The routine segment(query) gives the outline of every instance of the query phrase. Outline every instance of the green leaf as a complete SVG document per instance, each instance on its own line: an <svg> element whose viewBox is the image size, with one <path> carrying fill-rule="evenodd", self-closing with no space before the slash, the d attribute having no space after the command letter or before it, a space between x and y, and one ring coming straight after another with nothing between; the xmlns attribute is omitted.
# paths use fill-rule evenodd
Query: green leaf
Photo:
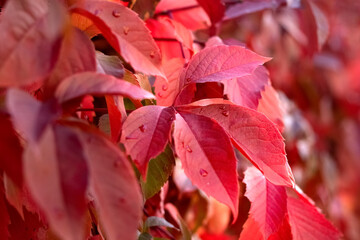
<svg viewBox="0 0 360 240"><path fill-rule="evenodd" d="M161 187L165 184L171 174L172 174L175 163L174 155L171 149L168 145L162 153L154 159L150 160L148 168L148 174L147 172L146 182L143 182L143 180L140 180L143 193L146 200L150 198L160 191Z"/></svg>
<svg viewBox="0 0 360 240"><path fill-rule="evenodd" d="M144 224L143 231L143 232L147 232L148 231L150 227L163 226L176 229L179 230L173 225L167 221L163 218L158 217L154 216L151 216L147 218Z"/></svg>

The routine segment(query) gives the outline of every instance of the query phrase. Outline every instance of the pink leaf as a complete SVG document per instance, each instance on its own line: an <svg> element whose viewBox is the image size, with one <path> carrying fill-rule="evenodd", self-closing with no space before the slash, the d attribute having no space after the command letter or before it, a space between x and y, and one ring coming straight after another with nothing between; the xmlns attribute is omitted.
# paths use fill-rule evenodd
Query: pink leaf
<svg viewBox="0 0 360 240"><path fill-rule="evenodd" d="M155 98L151 93L123 80L118 79L112 76L108 75L90 72L85 72L83 73L79 73L71 76L62 81L56 91L55 95L59 102L63 103L72 99L81 97L85 95L120 95L129 97L134 99Z"/></svg>
<svg viewBox="0 0 360 240"><path fill-rule="evenodd" d="M184 0L180 1L174 0L162 0L156 7L155 12L159 14L163 12L167 13L171 13L174 19L182 24L187 28L192 30L203 29L209 27L211 23L209 18L207 14L202 7L199 6L196 0Z"/></svg>
<svg viewBox="0 0 360 240"><path fill-rule="evenodd" d="M284 124L283 119L285 114L285 110L283 106L283 103L280 101L279 96L275 89L270 85L266 85L268 86L265 86L265 90L261 93L261 98L257 107L257 110L267 116L272 122L276 124L280 132L282 132L284 128Z"/></svg>
<svg viewBox="0 0 360 240"><path fill-rule="evenodd" d="M83 15L89 18L100 30L104 36L113 47L117 51L136 69L146 74L158 75L162 75L161 58L160 52L144 23L137 15L136 13L120 4L106 1L86 1L85 3L75 6L72 11Z"/></svg>
<svg viewBox="0 0 360 240"><path fill-rule="evenodd" d="M246 0L242 2L234 5L228 8L226 11L224 20L228 20L240 17L246 14L254 13L260 11L262 11L266 9L275 9L281 5L283 3L285 3L285 0L256 0L254 1L250 0Z"/></svg>
<svg viewBox="0 0 360 240"><path fill-rule="evenodd" d="M181 75L181 80L184 85L192 82L196 83L211 82L215 82L249 75L260 65L271 59L263 57L241 46L232 46L220 45L220 46L207 47L192 57L187 67Z"/></svg>
<svg viewBox="0 0 360 240"><path fill-rule="evenodd" d="M44 80L48 75L54 66L59 53L62 35L62 30L64 23L64 8L56 1L49 3L45 0L31 1L33 0L11 0L7 5L1 17L0 26L0 41L2 44L0 50L0 87L19 86L28 86Z"/></svg>
<svg viewBox="0 0 360 240"><path fill-rule="evenodd" d="M239 193L236 166L236 160L232 146L228 136L219 124L212 119L200 115L196 115L184 112L179 112L180 114L176 116L174 135L176 152L181 160L185 173L193 183L206 193L221 202L227 205L232 210L234 217L234 221L237 217L238 209L238 201Z"/></svg>
<svg viewBox="0 0 360 240"><path fill-rule="evenodd" d="M157 104L161 106L169 106L173 105L176 98L180 91L179 86L179 75L182 69L184 64L184 60L179 58L175 58L166 62L164 65L166 79L162 78L164 77L157 76L154 86L155 86L155 91L157 99Z"/></svg>
<svg viewBox="0 0 360 240"><path fill-rule="evenodd" d="M241 233L239 240L249 240L247 239L256 240L264 240L263 234L261 232L259 225L253 218L254 217L249 216L245 223L244 223L242 232Z"/></svg>
<svg viewBox="0 0 360 240"><path fill-rule="evenodd" d="M85 214L86 210L85 194L87 186L88 174L86 163L82 151L82 145L76 134L69 128L58 125L48 127L38 142L31 143L24 152L24 172L26 182L34 199L44 212L51 227L60 238L67 239L84 239Z"/></svg>
<svg viewBox="0 0 360 240"><path fill-rule="evenodd" d="M264 115L254 110L245 107L227 104L216 104L200 107L202 106L195 106L196 102L191 106L178 107L179 109L206 116L216 120L225 130L231 137L235 145L256 167L260 169L268 180L277 185L294 186L294 179L285 154L285 147L282 136L274 124Z"/></svg>
<svg viewBox="0 0 360 240"><path fill-rule="evenodd" d="M74 74L81 72L90 71L96 71L95 49L93 44L87 36L77 28L73 27L66 34L62 43L59 59L55 67L48 80L45 84L45 89L44 93L49 97L49 95L53 94L58 84L67 77Z"/></svg>
<svg viewBox="0 0 360 240"><path fill-rule="evenodd" d="M9 112L12 118L15 128L20 131L20 134L24 136L27 141L33 142L37 141L49 123L56 119L60 113L60 109L55 101L51 101L44 103L38 101L27 93L23 91L16 89L11 89L7 91L6 101L6 105Z"/></svg>
<svg viewBox="0 0 360 240"><path fill-rule="evenodd" d="M142 197L140 193L140 188L131 165L125 155L112 143L98 133L92 132L86 133L80 130L78 133L82 140L84 151L88 164L90 179L90 191L95 199L95 206L98 210L101 225L105 231L107 238L111 240L122 239L135 239L138 225L141 219L142 214Z"/></svg>
<svg viewBox="0 0 360 240"><path fill-rule="evenodd" d="M122 137L121 141L125 146L127 154L131 156L143 177L146 179L147 166L150 159L154 158L163 151L169 138L172 123L175 119L175 113L173 108L168 108L157 106L145 106L136 110L130 114L124 123Z"/></svg>
<svg viewBox="0 0 360 240"><path fill-rule="evenodd" d="M261 172L254 167L246 169L245 174L244 182L246 185L246 191L245 196L250 200L251 204L250 213L250 217L254 219L258 224L259 229L266 240L272 234L278 231L282 223L286 213L286 199L287 199L285 187L281 186L277 186L268 181Z"/></svg>
<svg viewBox="0 0 360 240"><path fill-rule="evenodd" d="M251 75L247 75L239 78L222 81L224 85L224 94L227 94L228 98L233 102L239 105L251 108L256 110L259 103L259 99L261 99L261 91L264 91L265 86L269 84L269 74L265 67L259 65Z"/></svg>
<svg viewBox="0 0 360 240"><path fill-rule="evenodd" d="M322 239L335 240L340 239L341 235L339 231L318 211L314 205L302 198L295 198L291 196L288 196L287 204L288 206L288 211L291 229L294 240L313 239Z"/></svg>

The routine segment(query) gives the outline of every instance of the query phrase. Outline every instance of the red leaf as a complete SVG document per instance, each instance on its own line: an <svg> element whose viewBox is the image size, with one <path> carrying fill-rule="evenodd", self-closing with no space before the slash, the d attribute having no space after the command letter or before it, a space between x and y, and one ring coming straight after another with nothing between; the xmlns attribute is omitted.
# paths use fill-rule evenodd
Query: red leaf
<svg viewBox="0 0 360 240"><path fill-rule="evenodd" d="M88 37L82 32L76 28L72 27L66 34L62 43L59 59L52 73L48 80L45 84L45 88L44 93L49 97L53 94L55 90L59 83L67 77L80 72L91 71L96 71L96 66L95 51L94 46Z"/></svg>
<svg viewBox="0 0 360 240"><path fill-rule="evenodd" d="M196 0L184 0L180 1L174 0L162 0L156 7L155 13L171 13L174 19L184 25L187 29L195 30L207 28L210 24L210 20L207 14L204 9L199 6Z"/></svg>
<svg viewBox="0 0 360 240"><path fill-rule="evenodd" d="M56 91L55 95L59 102L63 103L72 99L78 98L87 95L120 95L129 97L134 99L155 98L151 93L140 88L128 82L121 80L109 75L102 74L90 72L85 72L83 73L79 73L71 76L62 81Z"/></svg>
<svg viewBox="0 0 360 240"><path fill-rule="evenodd" d="M59 114L59 108L55 101L51 101L44 103L39 102L27 93L23 91L15 89L11 89L7 91L6 101L6 105L9 112L12 118L15 128L20 131L20 134L24 136L27 141L34 142L38 140L48 124L54 120Z"/></svg>
<svg viewBox="0 0 360 240"><path fill-rule="evenodd" d="M267 116L272 122L276 124L280 132L282 132L284 128L284 123L283 121L285 113L285 109L283 107L283 103L280 101L279 96L275 89L270 85L266 85L268 86L265 86L265 90L261 93L261 98L258 105L257 110Z"/></svg>
<svg viewBox="0 0 360 240"><path fill-rule="evenodd" d="M162 78L164 77L157 76L154 86L155 86L155 91L157 99L157 104L161 106L169 106L173 105L176 98L180 91L179 86L179 76L180 72L183 68L184 60L179 58L175 58L168 61L164 64L164 67L166 79Z"/></svg>
<svg viewBox="0 0 360 240"><path fill-rule="evenodd" d="M88 173L84 155L83 155L81 143L75 132L69 128L58 125L53 126L49 126L37 143L31 143L24 152L24 173L26 182L34 199L44 212L51 227L58 236L65 239L84 239L84 232L86 207L85 196L88 178Z"/></svg>
<svg viewBox="0 0 360 240"><path fill-rule="evenodd" d="M245 223L244 223L242 232L241 233L239 240L249 240L247 239L256 240L264 240L264 238L260 230L259 224L252 218L254 217L249 216Z"/></svg>
<svg viewBox="0 0 360 240"><path fill-rule="evenodd" d="M223 45L219 46L207 47L192 57L187 67L181 75L181 81L184 85L193 82L197 83L210 82L215 82L249 75L260 65L271 59L259 55L241 46L230 46Z"/></svg>
<svg viewBox="0 0 360 240"><path fill-rule="evenodd" d="M197 0L197 1L201 7L205 10L209 17L213 25L221 20L224 15L225 10L225 6L222 2L221 0Z"/></svg>
<svg viewBox="0 0 360 240"><path fill-rule="evenodd" d="M277 186L268 181L263 175L263 174L254 167L246 169L245 174L244 182L246 185L246 191L245 196L251 201L250 215L249 217L253 218L258 224L259 230L266 240L272 234L278 231L282 223L286 213L286 199L287 199L285 187L281 186Z"/></svg>
<svg viewBox="0 0 360 240"><path fill-rule="evenodd" d="M234 221L237 217L238 209L238 201L239 193L236 166L236 160L232 146L228 136L219 124L212 119L199 115L192 114L184 112L178 112L181 114L176 116L174 135L175 145L176 152L181 160L185 172L192 182L207 194L213 197L219 201L227 205L232 210L234 217Z"/></svg>
<svg viewBox="0 0 360 240"><path fill-rule="evenodd" d="M339 231L318 211L314 205L307 201L301 198L298 199L288 195L287 205L288 203L288 208L289 220L293 237L294 240L313 239L322 239L335 240L340 239L341 235Z"/></svg>
<svg viewBox="0 0 360 240"><path fill-rule="evenodd" d="M20 143L19 139L10 121L7 117L0 113L0 130L1 134L0 143L0 152L2 153L0 157L0 170L5 172L18 186L22 186L23 179L22 168L22 158L23 148Z"/></svg>
<svg viewBox="0 0 360 240"><path fill-rule="evenodd" d="M145 26L144 22L138 17L136 13L120 4L106 1L87 1L82 4L75 6L72 11L83 15L91 19L100 30L108 41L113 47L117 51L136 69L146 74L159 75L163 75L161 64L161 55L159 50L149 31Z"/></svg>
<svg viewBox="0 0 360 240"><path fill-rule="evenodd" d="M122 137L121 141L125 146L127 154L131 156L134 162L138 168L144 179L146 179L147 166L150 159L154 158L163 151L169 138L172 123L175 119L175 112L173 108L168 108L157 106L146 106L136 110L130 114L124 123Z"/></svg>
<svg viewBox="0 0 360 240"><path fill-rule="evenodd" d="M82 140L83 145L88 165L90 178L90 189L95 199L95 205L98 210L101 225L104 229L107 237L111 240L120 239L135 239L138 225L141 218L142 206L142 198L139 186L132 167L125 155L120 150L104 137L97 133L91 132L87 133L78 131L78 133Z"/></svg>
<svg viewBox="0 0 360 240"><path fill-rule="evenodd" d="M282 136L274 124L263 114L251 109L245 107L228 104L215 104L204 106L200 105L210 104L208 100L194 103L190 106L181 107L181 109L206 116L216 120L225 130L231 137L235 145L256 167L260 169L268 180L277 185L294 186L294 179L285 154L285 147Z"/></svg>
<svg viewBox="0 0 360 240"><path fill-rule="evenodd" d="M256 0L254 1L250 0L246 0L242 2L234 5L228 8L226 11L224 20L228 20L240 17L246 14L254 13L260 11L262 11L266 9L274 9L278 8L281 4L285 2L285 0Z"/></svg>
<svg viewBox="0 0 360 240"><path fill-rule="evenodd" d="M11 0L7 5L1 17L0 26L0 41L2 45L0 49L0 87L19 86L28 86L37 82L44 80L54 66L59 53L62 35L62 30L64 23L64 9L56 0L50 4L45 0L39 0L35 1L29 0Z"/></svg>
<svg viewBox="0 0 360 240"><path fill-rule="evenodd" d="M8 239L9 237L8 225L10 224L10 220L9 215L7 211L5 200L4 187L3 180L1 176L0 181L0 213L1 211L0 218L0 236L2 236L4 238Z"/></svg>
<svg viewBox="0 0 360 240"><path fill-rule="evenodd" d="M111 136L111 140L116 143L120 141L121 132L122 124L122 114L116 104L114 97L110 96L105 96L107 106L108 110L110 126ZM122 98L121 101L123 101Z"/></svg>
<svg viewBox="0 0 360 240"><path fill-rule="evenodd" d="M255 70L251 75L247 75L239 78L222 81L224 85L224 94L226 94L230 100L238 105L248 107L256 110L259 103L259 99L261 99L261 93L265 88L265 86L269 84L269 74L266 68L262 66L258 66Z"/></svg>

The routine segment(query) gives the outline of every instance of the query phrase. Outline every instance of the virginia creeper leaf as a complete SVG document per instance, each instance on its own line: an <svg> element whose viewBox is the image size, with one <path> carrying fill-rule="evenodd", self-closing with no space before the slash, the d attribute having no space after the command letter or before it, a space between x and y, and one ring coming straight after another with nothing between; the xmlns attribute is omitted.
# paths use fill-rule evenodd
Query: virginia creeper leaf
<svg viewBox="0 0 360 240"><path fill-rule="evenodd" d="M238 77L249 75L260 65L261 65L271 59L263 57L241 46L231 46L221 45L217 46L207 47L192 57L186 69L181 73L181 81L184 85L190 83L217 82Z"/></svg>
<svg viewBox="0 0 360 240"><path fill-rule="evenodd" d="M0 26L0 41L2 45L0 49L0 87L19 86L28 86L44 80L48 75L54 66L59 53L62 35L62 31L65 21L65 15L63 7L56 1L49 3L45 0L31 1L33 0L11 0L7 5L1 17Z"/></svg>
<svg viewBox="0 0 360 240"><path fill-rule="evenodd" d="M300 198L296 198L288 195L287 204L288 208L289 220L293 237L294 240L313 239L324 239L335 240L340 239L341 234L319 211L314 205L304 199Z"/></svg>
<svg viewBox="0 0 360 240"><path fill-rule="evenodd" d="M283 106L283 103L280 101L279 96L275 89L270 85L265 86L265 90L261 92L261 98L257 107L257 110L267 116L272 122L276 124L280 132L282 132L284 128L284 124L283 119L285 114L285 110Z"/></svg>
<svg viewBox="0 0 360 240"><path fill-rule="evenodd" d="M101 225L104 228L107 238L111 240L122 239L135 239L138 225L141 217L142 205L142 199L139 186L132 167L125 155L112 143L98 133L93 131L87 133L78 131L78 133L82 140L84 151L87 161L90 177L89 183L91 193L95 199L95 205L98 210Z"/></svg>
<svg viewBox="0 0 360 240"><path fill-rule="evenodd" d="M149 164L145 182L141 182L142 191L145 199L149 199L161 190L161 189L167 181L169 177L172 173L174 168L175 162L174 154L168 145L163 152L155 158L150 161Z"/></svg>
<svg viewBox="0 0 360 240"><path fill-rule="evenodd" d="M278 231L282 223L286 213L286 199L287 201L286 191L285 187L281 186L277 186L268 181L261 172L254 167L250 167L245 171L245 175L244 182L246 185L246 191L245 196L251 201L250 215L249 217L254 219L257 223L260 231L264 238L264 239L268 239L270 235Z"/></svg>
<svg viewBox="0 0 360 240"><path fill-rule="evenodd" d="M73 27L68 30L65 35L62 44L59 58L48 80L45 84L45 89L44 93L48 95L53 94L55 90L59 83L67 77L80 72L91 71L96 71L96 66L95 51L94 46L88 37L82 32L76 28Z"/></svg>
<svg viewBox="0 0 360 240"><path fill-rule="evenodd" d="M4 171L18 186L21 186L23 181L22 166L22 158L23 148L20 143L19 137L17 135L9 118L4 115L5 114L0 114L0 130L1 134L0 143L0 151L2 154L0 157L0 171Z"/></svg>
<svg viewBox="0 0 360 240"><path fill-rule="evenodd" d="M2 213L0 216L0 232L1 236L5 238L9 238L9 235L8 226L10 223L10 219L9 215L7 211L5 200L4 188L2 179L0 179L1 180L0 183L0 212Z"/></svg>
<svg viewBox="0 0 360 240"><path fill-rule="evenodd" d="M15 128L24 136L26 140L34 142L37 141L49 123L56 119L59 114L59 107L55 101L49 101L45 103L41 103L27 93L23 91L16 89L11 89L7 91L6 101L6 105L9 112L12 118Z"/></svg>
<svg viewBox="0 0 360 240"><path fill-rule="evenodd" d="M63 103L72 99L81 97L85 95L121 95L129 97L134 99L155 98L151 93L123 80L118 79L112 76L98 73L88 72L81 73L75 74L63 80L57 89L55 95L59 102Z"/></svg>
<svg viewBox="0 0 360 240"><path fill-rule="evenodd" d="M269 74L265 67L259 65L252 74L237 78L223 81L222 82L224 85L224 94L227 94L229 100L230 100L238 105L248 107L256 110L259 103L259 99L261 99L261 91L264 91L265 86L269 84Z"/></svg>
<svg viewBox="0 0 360 240"><path fill-rule="evenodd" d="M123 130L121 142L125 145L126 153L130 155L135 164L138 168L144 179L146 179L146 173L149 160L155 157L163 151L169 138L172 123L175 119L175 112L173 108L168 108L157 106L146 106L138 109L131 113L125 121L123 126Z"/></svg>
<svg viewBox="0 0 360 240"><path fill-rule="evenodd" d="M184 112L180 112L176 117L174 134L175 146L176 151L181 161L185 172L192 182L207 194L213 197L219 201L227 205L232 211L235 219L237 218L238 208L238 201L239 193L236 168L236 160L232 146L229 138L222 127L214 120L204 116L192 114Z"/></svg>
<svg viewBox="0 0 360 240"><path fill-rule="evenodd" d="M196 102L189 106L179 107L179 109L185 110L196 114L200 114L216 120L225 130L231 137L234 144L239 150L246 157L258 168L262 171L266 178L274 184L279 185L294 186L294 179L285 154L285 147L282 136L274 124L263 114L251 109L245 107L228 104L213 104L206 106L201 105L209 102L209 100ZM219 100L211 100L215 102ZM196 103L200 106L195 106Z"/></svg>
<svg viewBox="0 0 360 240"><path fill-rule="evenodd" d="M225 6L223 2L220 0L197 0L197 1L201 7L205 10L209 17L212 23L213 24L214 24L220 21L224 15L225 10Z"/></svg>
<svg viewBox="0 0 360 240"><path fill-rule="evenodd" d="M164 67L166 79L157 75L155 83L155 91L157 99L157 105L164 106L172 106L180 90L179 87L179 75L182 69L184 64L184 60L179 58L174 58L164 63Z"/></svg>
<svg viewBox="0 0 360 240"><path fill-rule="evenodd" d="M29 144L24 153L24 173L26 182L36 202L44 212L51 227L58 236L65 239L84 239L84 234L85 215L86 209L85 194L87 186L88 176L88 172L84 156L82 150L82 145L78 137L74 131L67 127L59 125L54 125L54 127L49 126L38 141Z"/></svg>
<svg viewBox="0 0 360 240"><path fill-rule="evenodd" d="M145 26L144 22L138 17L136 13L120 4L106 1L87 1L72 8L72 11L83 15L92 20L115 50L116 50L136 69L146 74L159 75L163 75L161 64L161 55L159 50L149 31Z"/></svg>

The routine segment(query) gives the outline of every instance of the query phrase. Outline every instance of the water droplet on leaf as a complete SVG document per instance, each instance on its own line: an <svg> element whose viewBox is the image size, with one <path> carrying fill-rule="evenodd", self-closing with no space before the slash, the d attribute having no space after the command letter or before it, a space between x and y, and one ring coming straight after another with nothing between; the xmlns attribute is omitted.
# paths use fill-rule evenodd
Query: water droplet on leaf
<svg viewBox="0 0 360 240"><path fill-rule="evenodd" d="M157 94L159 98L162 98L163 96L164 95L160 92Z"/></svg>
<svg viewBox="0 0 360 240"><path fill-rule="evenodd" d="M117 18L118 17L122 16L121 15L121 12L119 10L115 9L114 11L113 9L112 15Z"/></svg>
<svg viewBox="0 0 360 240"><path fill-rule="evenodd" d="M220 106L219 109L221 110L225 110L225 106Z"/></svg>
<svg viewBox="0 0 360 240"><path fill-rule="evenodd" d="M113 164L115 168L117 168L121 166L121 161L119 160L114 161L114 164Z"/></svg>
<svg viewBox="0 0 360 240"><path fill-rule="evenodd" d="M94 11L94 15L97 16L102 10L101 9L97 9Z"/></svg>
<svg viewBox="0 0 360 240"><path fill-rule="evenodd" d="M229 116L229 112L225 110L226 111L222 111L222 116L223 114L226 118L227 117Z"/></svg>
<svg viewBox="0 0 360 240"><path fill-rule="evenodd" d="M128 28L130 27L124 26L123 28L123 32L126 36L128 34L130 29Z"/></svg>
<svg viewBox="0 0 360 240"><path fill-rule="evenodd" d="M126 140L133 140L137 139L137 137L133 137L129 135L130 136L126 136L125 139Z"/></svg>
<svg viewBox="0 0 360 240"><path fill-rule="evenodd" d="M162 90L165 91L169 88L168 87L165 83L163 86L162 84Z"/></svg>
<svg viewBox="0 0 360 240"><path fill-rule="evenodd" d="M186 151L190 153L192 152L192 150L188 144L186 147Z"/></svg>
<svg viewBox="0 0 360 240"><path fill-rule="evenodd" d="M119 198L119 203L122 204L124 204L126 201L126 199L122 197Z"/></svg>
<svg viewBox="0 0 360 240"><path fill-rule="evenodd" d="M186 80L187 82L191 82L191 78L187 78Z"/></svg>
<svg viewBox="0 0 360 240"><path fill-rule="evenodd" d="M201 168L199 171L199 172L202 177L206 177L208 174L208 172L204 169Z"/></svg>
<svg viewBox="0 0 360 240"><path fill-rule="evenodd" d="M155 52L153 51L150 52L150 57L153 58L155 57Z"/></svg>
<svg viewBox="0 0 360 240"><path fill-rule="evenodd" d="M146 127L144 125L140 125L142 126L139 126L139 128L141 132L145 132Z"/></svg>

